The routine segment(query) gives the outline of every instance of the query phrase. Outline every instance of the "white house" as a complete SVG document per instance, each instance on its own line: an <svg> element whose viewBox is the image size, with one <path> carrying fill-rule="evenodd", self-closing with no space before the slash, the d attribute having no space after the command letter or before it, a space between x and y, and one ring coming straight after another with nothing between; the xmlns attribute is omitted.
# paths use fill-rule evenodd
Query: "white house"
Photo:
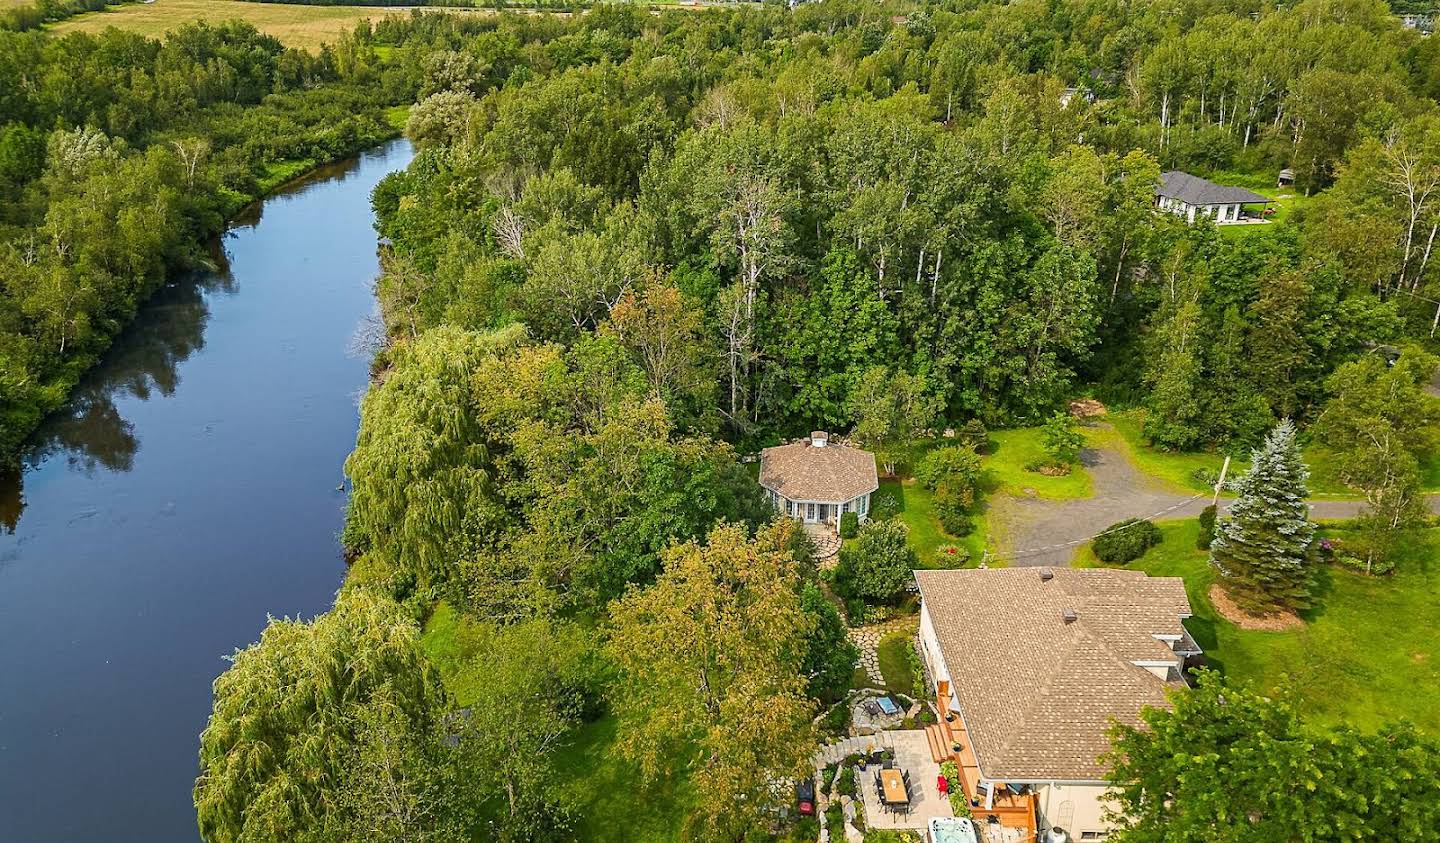
<svg viewBox="0 0 1440 843"><path fill-rule="evenodd" d="M1156 188L1157 204L1159 208L1184 217L1193 224L1197 217L1210 217L1217 224L1228 224L1242 221L1242 206L1253 204L1269 205L1274 200L1242 188L1222 186L1196 176L1178 171L1169 171L1161 175L1161 184Z"/></svg>
<svg viewBox="0 0 1440 843"><path fill-rule="evenodd" d="M838 525L840 514L854 511L862 521L868 517L872 493L878 489L878 476L874 454L866 451L831 441L827 433L815 430L806 440L764 449L761 455L759 482L767 491L778 511L803 522Z"/></svg>
<svg viewBox="0 0 1440 843"><path fill-rule="evenodd" d="M1192 613L1181 579L1116 569L1010 568L1006 569L915 571L922 599L919 641L945 721L930 728L942 732L930 745L954 756L976 817L1023 829L1029 817L1038 819L1038 832L1060 828L1074 841L1104 840L1110 829L1104 819L1106 768L1100 759L1109 748L1107 730L1112 720L1137 725L1143 707L1170 707L1167 690L1185 687L1184 660L1201 652L1181 622Z"/></svg>

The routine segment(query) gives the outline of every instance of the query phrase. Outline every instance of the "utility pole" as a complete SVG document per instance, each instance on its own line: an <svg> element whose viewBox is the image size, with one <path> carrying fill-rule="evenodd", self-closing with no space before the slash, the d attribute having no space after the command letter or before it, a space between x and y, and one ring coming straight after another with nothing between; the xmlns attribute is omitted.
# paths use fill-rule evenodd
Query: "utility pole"
<svg viewBox="0 0 1440 843"><path fill-rule="evenodd" d="M1214 487L1214 496L1212 500L1212 506L1218 507L1218 498L1221 491L1223 489L1229 466L1232 459L1228 454L1225 458L1219 477Z"/></svg>

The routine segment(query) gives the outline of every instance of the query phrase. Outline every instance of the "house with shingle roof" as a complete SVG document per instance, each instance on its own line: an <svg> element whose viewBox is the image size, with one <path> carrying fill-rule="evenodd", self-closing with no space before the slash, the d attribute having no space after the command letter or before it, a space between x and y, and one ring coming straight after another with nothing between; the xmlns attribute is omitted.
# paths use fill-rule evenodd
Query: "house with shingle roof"
<svg viewBox="0 0 1440 843"><path fill-rule="evenodd" d="M922 599L919 644L945 722L930 726L932 751L953 756L977 816L1032 813L1040 829L1060 828L1073 840L1102 840L1109 830L1103 818L1107 768L1100 758L1109 750L1108 729L1114 721L1137 725L1144 707L1170 707L1167 691L1185 687L1184 660L1201 652L1181 622L1192 613L1182 580L1119 569L1013 568L915 572Z"/></svg>
<svg viewBox="0 0 1440 843"><path fill-rule="evenodd" d="M762 449L759 480L779 512L808 524L828 524L837 527L841 514L854 511L862 522L869 516L871 495L879 488L875 454L842 443L832 442L825 431L815 431L807 438L788 444Z"/></svg>
<svg viewBox="0 0 1440 843"><path fill-rule="evenodd" d="M1198 216L1211 218L1216 224L1228 224L1245 221L1242 210L1245 205L1268 205L1274 201L1269 198L1242 188L1219 185L1197 176L1178 171L1170 171L1163 174L1156 190L1157 204L1159 208L1184 217L1192 224Z"/></svg>

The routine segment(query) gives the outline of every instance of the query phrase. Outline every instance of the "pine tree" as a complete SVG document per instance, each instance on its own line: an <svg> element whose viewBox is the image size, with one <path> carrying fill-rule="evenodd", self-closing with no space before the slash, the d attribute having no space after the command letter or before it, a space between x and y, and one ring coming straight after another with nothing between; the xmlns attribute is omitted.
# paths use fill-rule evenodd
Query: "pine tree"
<svg viewBox="0 0 1440 843"><path fill-rule="evenodd" d="M1308 468L1301 461L1293 424L1287 419L1274 428L1252 455L1252 467L1236 482L1237 499L1218 527L1211 549L1211 563L1220 574L1219 584L1241 609L1256 615L1308 607L1313 576L1311 549L1315 526L1308 520L1307 489Z"/></svg>

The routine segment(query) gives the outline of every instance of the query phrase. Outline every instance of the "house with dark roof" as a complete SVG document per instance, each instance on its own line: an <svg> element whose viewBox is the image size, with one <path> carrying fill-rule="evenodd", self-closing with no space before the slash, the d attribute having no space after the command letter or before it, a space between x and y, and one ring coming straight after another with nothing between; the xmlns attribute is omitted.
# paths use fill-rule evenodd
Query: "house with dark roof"
<svg viewBox="0 0 1440 843"><path fill-rule="evenodd" d="M1182 579L1118 569L1012 568L915 571L922 599L919 644L943 720L930 728L932 751L952 756L976 816L1019 827L1033 817L1039 830L1061 829L1073 840L1101 840L1110 832L1104 817L1107 768L1101 759L1109 748L1108 729L1113 721L1136 725L1145 707L1170 707L1166 691L1185 687L1184 662L1201 651L1181 622L1192 613Z"/></svg>
<svg viewBox="0 0 1440 843"><path fill-rule="evenodd" d="M1156 190L1157 204L1159 208L1184 217L1192 223L1199 217L1208 217L1218 225L1258 220L1264 218L1245 217L1243 209L1246 205L1268 205L1274 201L1269 198L1242 188L1223 186L1184 172L1170 171L1163 174Z"/></svg>
<svg viewBox="0 0 1440 843"><path fill-rule="evenodd" d="M856 512L861 522L869 516L871 495L878 489L878 475L874 453L832 441L825 431L814 431L808 438L787 444L764 449L761 454L759 482L779 512L807 524L827 524L838 527L840 516L846 512Z"/></svg>

